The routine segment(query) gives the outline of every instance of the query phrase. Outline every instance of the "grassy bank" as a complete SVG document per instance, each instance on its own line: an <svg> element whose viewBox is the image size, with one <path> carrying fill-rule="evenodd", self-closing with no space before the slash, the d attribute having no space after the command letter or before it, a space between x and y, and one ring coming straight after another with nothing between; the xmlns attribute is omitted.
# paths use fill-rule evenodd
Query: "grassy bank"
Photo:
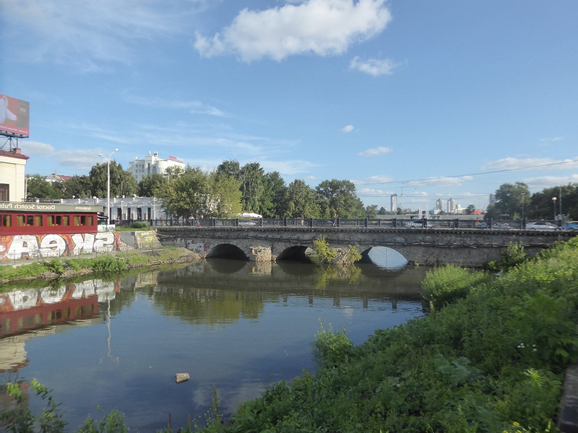
<svg viewBox="0 0 578 433"><path fill-rule="evenodd" d="M135 268L195 260L198 256L185 248L164 247L159 249L148 251L137 250L133 252L106 254L95 257L79 256L46 260L13 266L9 264L0 267L0 284L12 281L20 281L38 279L50 279L89 274L109 274L124 271Z"/></svg>

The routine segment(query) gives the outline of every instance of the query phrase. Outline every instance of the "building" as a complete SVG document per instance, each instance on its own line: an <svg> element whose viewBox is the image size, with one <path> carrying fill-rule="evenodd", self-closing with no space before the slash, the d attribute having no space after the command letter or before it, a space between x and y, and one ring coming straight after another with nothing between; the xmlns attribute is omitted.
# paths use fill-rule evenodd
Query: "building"
<svg viewBox="0 0 578 433"><path fill-rule="evenodd" d="M489 197L489 205L494 205L497 201L494 194L490 194Z"/></svg>
<svg viewBox="0 0 578 433"><path fill-rule="evenodd" d="M143 159L136 157L135 161L129 162L128 170L135 178L139 182L146 176L152 174L158 174L163 175L169 167L178 167L184 169L186 165L182 159L173 156L169 156L168 159L162 159L158 157L158 152L156 151L153 153L149 152L148 156Z"/></svg>
<svg viewBox="0 0 578 433"><path fill-rule="evenodd" d="M391 202L391 212L397 212L398 205L397 202L397 194L392 194L390 198Z"/></svg>
<svg viewBox="0 0 578 433"><path fill-rule="evenodd" d="M25 169L29 157L21 154L21 148L14 147L7 151L0 149L0 201L6 202L11 201L13 202L24 201L26 197L26 192Z"/></svg>
<svg viewBox="0 0 578 433"><path fill-rule="evenodd" d="M167 220L167 216L163 208L160 200L155 197L110 197L111 219L111 224L117 222L129 220L130 221ZM107 198L102 198L92 197L94 198L76 199L61 199L61 203L66 204L101 205L107 207Z"/></svg>
<svg viewBox="0 0 578 433"><path fill-rule="evenodd" d="M454 199L452 198L450 198L447 203L447 213L450 214L456 213L456 203Z"/></svg>
<svg viewBox="0 0 578 433"><path fill-rule="evenodd" d="M72 179L73 176L61 175L55 174L57 173L52 173L52 174L45 177L46 181L51 183L58 182L63 182Z"/></svg>
<svg viewBox="0 0 578 433"><path fill-rule="evenodd" d="M435 211L436 214L443 211L444 213L445 211L446 205L446 201L440 198L436 200Z"/></svg>

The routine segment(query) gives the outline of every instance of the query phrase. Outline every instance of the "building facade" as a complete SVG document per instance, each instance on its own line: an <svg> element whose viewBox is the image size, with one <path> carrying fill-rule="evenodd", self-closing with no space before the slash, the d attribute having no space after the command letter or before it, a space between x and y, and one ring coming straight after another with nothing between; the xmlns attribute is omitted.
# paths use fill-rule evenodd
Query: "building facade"
<svg viewBox="0 0 578 433"><path fill-rule="evenodd" d="M146 176L152 174L157 174L164 175L166 171L169 167L178 167L184 169L186 165L182 159L173 156L169 156L168 159L162 159L158 157L158 152L156 151L151 154L151 152L143 159L136 157L134 161L129 162L128 170L135 178L139 182Z"/></svg>
<svg viewBox="0 0 578 433"><path fill-rule="evenodd" d="M391 207L391 212L397 212L398 205L397 202L397 194L393 194L390 198L391 202L390 201Z"/></svg>
<svg viewBox="0 0 578 433"><path fill-rule="evenodd" d="M26 191L25 168L29 157L21 154L21 148L14 147L7 151L0 149L0 201L13 202L24 201L26 197Z"/></svg>

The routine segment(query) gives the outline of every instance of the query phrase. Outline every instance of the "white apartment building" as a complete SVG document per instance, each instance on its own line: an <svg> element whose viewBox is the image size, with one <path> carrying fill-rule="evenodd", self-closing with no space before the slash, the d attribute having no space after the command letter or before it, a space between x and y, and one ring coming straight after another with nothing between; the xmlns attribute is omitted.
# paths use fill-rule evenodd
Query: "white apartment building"
<svg viewBox="0 0 578 433"><path fill-rule="evenodd" d="M450 214L456 213L456 203L454 199L452 198L450 198L447 203L447 213Z"/></svg>
<svg viewBox="0 0 578 433"><path fill-rule="evenodd" d="M391 212L396 212L398 207L397 200L397 194L393 194L390 198L391 203Z"/></svg>
<svg viewBox="0 0 578 433"><path fill-rule="evenodd" d="M168 159L162 159L158 157L158 152L156 151L151 154L151 151L143 160L136 156L135 161L129 162L128 170L135 178L138 183L146 176L150 174L158 174L163 175L169 167L179 167L185 170L185 164L183 160L173 156L169 156Z"/></svg>

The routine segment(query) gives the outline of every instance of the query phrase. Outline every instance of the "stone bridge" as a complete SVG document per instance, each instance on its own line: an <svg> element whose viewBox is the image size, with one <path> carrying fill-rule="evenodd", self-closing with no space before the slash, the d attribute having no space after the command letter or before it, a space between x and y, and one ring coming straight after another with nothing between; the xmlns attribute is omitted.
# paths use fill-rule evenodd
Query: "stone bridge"
<svg viewBox="0 0 578 433"><path fill-rule="evenodd" d="M529 255L536 255L540 250L551 247L556 241L566 241L578 234L574 231L485 230L463 229L346 228L272 227L157 227L157 235L161 244L184 247L199 254L203 257L228 257L256 261L273 261L304 258L306 249L313 247L313 241L323 235L331 248L346 248L351 245L355 245L365 258L373 247L388 247L402 254L410 264L429 265L455 264L471 267L479 267L490 260L499 260L502 252L512 242L521 243Z"/></svg>

